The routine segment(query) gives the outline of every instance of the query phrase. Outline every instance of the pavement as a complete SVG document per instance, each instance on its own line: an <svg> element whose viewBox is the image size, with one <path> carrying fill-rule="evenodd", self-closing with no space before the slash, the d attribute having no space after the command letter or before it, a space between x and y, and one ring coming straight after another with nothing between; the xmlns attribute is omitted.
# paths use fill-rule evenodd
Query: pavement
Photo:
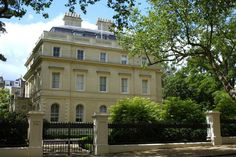
<svg viewBox="0 0 236 157"><path fill-rule="evenodd" d="M73 157L236 157L236 144L232 145L228 145L214 146L204 146L184 147L175 148L161 149L156 149L145 151L137 151L122 153L109 154L105 155L97 156L85 154L75 154L70 156ZM66 155L62 155L59 154L55 155L45 155L45 157L66 157Z"/></svg>
<svg viewBox="0 0 236 157"><path fill-rule="evenodd" d="M157 149L145 151L138 151L123 153L112 154L100 156L101 157L236 157L236 145L223 145L219 146L199 146L191 147L175 148L161 149Z"/></svg>

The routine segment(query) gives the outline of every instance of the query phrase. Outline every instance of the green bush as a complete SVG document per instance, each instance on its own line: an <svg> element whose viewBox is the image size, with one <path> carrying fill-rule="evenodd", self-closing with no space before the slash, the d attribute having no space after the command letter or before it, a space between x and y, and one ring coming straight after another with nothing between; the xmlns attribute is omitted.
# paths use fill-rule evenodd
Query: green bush
<svg viewBox="0 0 236 157"><path fill-rule="evenodd" d="M0 146L25 146L27 143L27 136L28 122L26 114L20 113L10 112L6 112L8 113L1 114L0 117L0 127L1 125L0 134Z"/></svg>
<svg viewBox="0 0 236 157"><path fill-rule="evenodd" d="M159 116L160 110L160 105L150 100L150 99L138 97L134 97L132 98L128 98L120 100L114 105L110 108L110 119L112 123L149 123L154 122L159 120L160 114Z"/></svg>
<svg viewBox="0 0 236 157"><path fill-rule="evenodd" d="M176 97L168 97L163 103L162 108L161 119L165 121L173 122L178 123L204 123L205 121L205 116L202 110L201 109L200 105L191 100L181 100L180 98Z"/></svg>

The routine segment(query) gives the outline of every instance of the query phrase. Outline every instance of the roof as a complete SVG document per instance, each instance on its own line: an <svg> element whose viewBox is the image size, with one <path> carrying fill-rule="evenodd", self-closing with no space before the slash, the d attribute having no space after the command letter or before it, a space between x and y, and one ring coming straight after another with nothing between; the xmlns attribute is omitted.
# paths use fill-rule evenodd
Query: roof
<svg viewBox="0 0 236 157"><path fill-rule="evenodd" d="M116 38L114 34L114 33L107 31L99 30L95 30L78 27L72 26L58 26L56 27L52 27L50 31L53 32L61 32L71 34L82 35L80 36L95 38L101 38L101 34L102 35L102 39L115 40L116 40Z"/></svg>

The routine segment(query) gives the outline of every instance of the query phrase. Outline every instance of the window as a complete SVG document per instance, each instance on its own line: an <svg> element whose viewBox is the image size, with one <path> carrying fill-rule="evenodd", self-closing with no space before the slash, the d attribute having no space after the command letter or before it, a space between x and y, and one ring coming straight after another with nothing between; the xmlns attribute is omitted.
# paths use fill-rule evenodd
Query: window
<svg viewBox="0 0 236 157"><path fill-rule="evenodd" d="M108 91L107 90L107 77L101 76L99 81L100 83L99 91L104 92Z"/></svg>
<svg viewBox="0 0 236 157"><path fill-rule="evenodd" d="M52 73L52 88L59 88L60 86L60 73L58 72L54 72L56 73Z"/></svg>
<svg viewBox="0 0 236 157"><path fill-rule="evenodd" d="M142 93L144 94L148 94L148 80L147 79L143 79L142 82Z"/></svg>
<svg viewBox="0 0 236 157"><path fill-rule="evenodd" d="M80 74L78 75L77 76L77 90L82 91L84 90L84 75Z"/></svg>
<svg viewBox="0 0 236 157"><path fill-rule="evenodd" d="M84 109L83 105L80 104L76 106L76 122L83 122L84 113Z"/></svg>
<svg viewBox="0 0 236 157"><path fill-rule="evenodd" d="M142 57L141 60L141 64L142 66L146 66L148 62L147 63L147 58L146 57Z"/></svg>
<svg viewBox="0 0 236 157"><path fill-rule="evenodd" d="M100 110L99 108L100 112L101 113L107 113L107 107L104 105L100 106Z"/></svg>
<svg viewBox="0 0 236 157"><path fill-rule="evenodd" d="M103 52L101 52L100 55L100 61L103 62L107 62L107 54Z"/></svg>
<svg viewBox="0 0 236 157"><path fill-rule="evenodd" d="M60 47L53 47L53 56L56 57L60 57Z"/></svg>
<svg viewBox="0 0 236 157"><path fill-rule="evenodd" d="M59 105L57 104L52 104L51 109L51 122L58 122L59 120Z"/></svg>
<svg viewBox="0 0 236 157"><path fill-rule="evenodd" d="M121 78L121 92L124 93L128 93L128 78Z"/></svg>
<svg viewBox="0 0 236 157"><path fill-rule="evenodd" d="M121 64L128 64L128 56L126 55L122 55L121 58Z"/></svg>
<svg viewBox="0 0 236 157"><path fill-rule="evenodd" d="M77 59L80 60L84 60L84 51L82 50L77 50Z"/></svg>

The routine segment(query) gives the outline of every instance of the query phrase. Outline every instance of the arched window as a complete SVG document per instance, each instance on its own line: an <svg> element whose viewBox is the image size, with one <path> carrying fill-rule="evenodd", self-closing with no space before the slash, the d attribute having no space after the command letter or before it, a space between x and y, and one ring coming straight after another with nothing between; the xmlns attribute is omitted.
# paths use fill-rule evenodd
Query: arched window
<svg viewBox="0 0 236 157"><path fill-rule="evenodd" d="M76 122L83 122L84 113L84 109L83 105L80 104L76 106Z"/></svg>
<svg viewBox="0 0 236 157"><path fill-rule="evenodd" d="M57 104L52 104L51 107L51 122L58 122L59 120L59 105Z"/></svg>
<svg viewBox="0 0 236 157"><path fill-rule="evenodd" d="M101 105L103 106L100 106L100 113L107 113L107 107L105 105Z"/></svg>

